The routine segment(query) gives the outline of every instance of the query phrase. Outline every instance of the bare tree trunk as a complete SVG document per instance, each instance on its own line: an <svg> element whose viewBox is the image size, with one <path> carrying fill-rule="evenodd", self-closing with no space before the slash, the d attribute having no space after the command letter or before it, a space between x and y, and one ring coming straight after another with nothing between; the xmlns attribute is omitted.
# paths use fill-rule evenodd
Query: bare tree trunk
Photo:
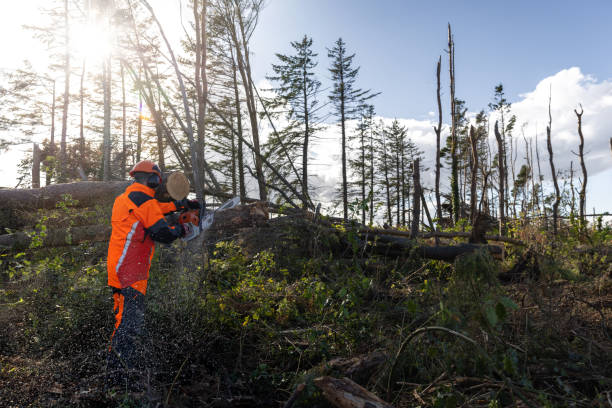
<svg viewBox="0 0 612 408"><path fill-rule="evenodd" d="M573 161L570 161L570 189L571 193L570 214L570 218L572 219L574 218L576 213L575 210L575 199L574 180L574 176Z"/></svg>
<svg viewBox="0 0 612 408"><path fill-rule="evenodd" d="M342 143L341 147L342 151L341 153L342 173L342 189L343 211L343 217L346 222L348 218L348 200L347 181L346 148L346 134L345 111L345 107L344 94L340 95L341 102L340 106L341 116L341 129ZM340 76L341 84L344 84L342 76L342 72L340 72L341 78Z"/></svg>
<svg viewBox="0 0 612 408"><path fill-rule="evenodd" d="M195 25L195 32L196 44L195 53L196 57L195 66L195 85L196 91L198 112L197 121L197 146L200 157L205 158L205 132L206 110L206 98L208 91L208 85L206 69L207 57L207 40L206 27L207 5L207 0L202 0L201 12L198 11L199 5L199 0L194 0L193 8ZM200 181L205 185L205 177L204 166L198 163L197 167L200 172Z"/></svg>
<svg viewBox="0 0 612 408"><path fill-rule="evenodd" d="M32 188L40 188L40 165L41 159L40 154L40 150L37 143L33 143L32 162Z"/></svg>
<svg viewBox="0 0 612 408"><path fill-rule="evenodd" d="M555 200L553 204L553 233L556 237L558 230L558 219L559 215L558 213L559 205L561 200L560 191L558 183L557 176L554 164L553 155L553 151L551 139L551 128L552 124L551 107L551 95L549 95L549 123L547 127L547 146L549 155L549 159L551 170L552 177L555 190Z"/></svg>
<svg viewBox="0 0 612 408"><path fill-rule="evenodd" d="M126 136L127 125L126 122L126 102L125 83L124 68L123 63L120 64L121 72L122 100L122 151L121 170L120 179L124 180L126 178L127 166L127 159Z"/></svg>
<svg viewBox="0 0 612 408"><path fill-rule="evenodd" d="M236 138L233 132L231 134L231 171L232 193L233 196L237 196L238 191L237 168L237 155ZM233 118L232 121L233 126ZM243 202L245 201L240 201Z"/></svg>
<svg viewBox="0 0 612 408"><path fill-rule="evenodd" d="M242 115L240 107L240 101L237 77L237 69L234 57L232 52L233 81L235 102L237 123L238 145L237 154L238 176L241 201L243 202L246 197L245 170L244 164L243 143L241 138L243 134L242 119Z"/></svg>
<svg viewBox="0 0 612 408"><path fill-rule="evenodd" d="M448 23L448 35L449 57L450 88L451 106L451 190L451 195L452 217L453 223L457 223L459 219L460 205L458 178L458 163L456 150L457 146L456 127L455 85L454 48L454 43L451 31L451 27Z"/></svg>
<svg viewBox="0 0 612 408"><path fill-rule="evenodd" d="M86 59L84 59L82 69L80 81L80 91L79 95L80 101L80 113L79 136L79 144L80 158L79 156L80 166L81 169L84 173L85 167L85 150L84 127L84 80L86 69Z"/></svg>
<svg viewBox="0 0 612 408"><path fill-rule="evenodd" d="M260 198L263 201L267 201L267 195L265 179L262 165L259 133L257 117L257 112L253 93L249 57L249 51L240 9L237 4L234 8L236 12L240 28L242 41L239 40L234 22L228 22L228 26L235 47L238 66L244 88L251 127L251 131L255 150L255 168L259 188Z"/></svg>
<svg viewBox="0 0 612 408"><path fill-rule="evenodd" d="M587 171L584 160L584 137L582 131L582 120L583 110L581 105L581 109L580 113L576 110L574 110L578 120L578 131L580 139L579 152L580 163L583 175L582 180L581 188L579 198L580 230L584 233L586 226L585 214L586 202L586 192L588 176ZM611 147L612 145L612 138L611 140Z"/></svg>
<svg viewBox="0 0 612 408"><path fill-rule="evenodd" d="M374 159L375 155L374 154L373 131L373 123L371 123L369 139L370 145L370 161L369 165L370 185L369 199L370 203L369 208L369 224L372 225L374 221Z"/></svg>
<svg viewBox="0 0 612 408"><path fill-rule="evenodd" d="M423 207L425 213L428 220L429 225L431 232L433 232L437 231L437 229L434 225L425 197L423 190L423 188L421 188L421 203ZM439 244L439 239L437 236L434 237L435 241L437 247Z"/></svg>
<svg viewBox="0 0 612 408"><path fill-rule="evenodd" d="M110 167L111 151L111 105L111 60L109 56L103 63L103 83L104 105L104 118L103 141L103 181L109 181L111 173Z"/></svg>
<svg viewBox="0 0 612 408"><path fill-rule="evenodd" d="M528 177L531 181L531 187L532 195L528 200L527 191L527 182L525 183L524 190L524 194L522 206L521 211L523 214L523 218L527 218L527 211L526 207L528 202L531 202L531 208L534 209L534 199L533 195L534 189L533 164L533 152L531 148L531 141L528 141L525 135L523 126L522 134L525 145L526 156L527 164L529 171Z"/></svg>
<svg viewBox="0 0 612 408"><path fill-rule="evenodd" d="M138 81L138 85L139 91L138 90L139 102L138 109L137 128L137 132L136 153L136 163L141 162L142 140L142 121L143 117L142 106L142 92L143 92L141 83L140 68L139 73L137 83Z"/></svg>
<svg viewBox="0 0 612 408"><path fill-rule="evenodd" d="M547 214L546 207L544 199L543 186L542 181L543 183L543 178L541 170L539 151L538 135L536 130L536 156L538 168L538 176L540 187L540 201L542 205L542 213L546 221L547 217Z"/></svg>
<svg viewBox="0 0 612 408"><path fill-rule="evenodd" d="M420 161L417 157L413 162L413 186L414 191L413 196L412 221L411 228L411 238L415 239L417 237L419 230L420 216L420 212L421 194L422 196L420 181Z"/></svg>
<svg viewBox="0 0 612 408"><path fill-rule="evenodd" d="M442 211L440 193L439 187L440 185L440 170L441 166L440 159L440 145L442 122L441 91L440 81L441 67L441 57L440 55L437 65L437 93L438 115L438 126L433 128L436 134L436 156L435 181L436 211L438 222L442 219Z"/></svg>
<svg viewBox="0 0 612 408"><path fill-rule="evenodd" d="M477 147L478 137L474 127L470 126L469 136L471 145L471 165L472 163L471 171L470 194L470 211L471 223L474 228L477 218L477 201L478 203L477 191L478 160L479 160Z"/></svg>
<svg viewBox="0 0 612 408"><path fill-rule="evenodd" d="M365 191L366 183L366 177L365 170L366 172L365 161L365 133L363 129L361 131L360 144L361 164L360 162L361 178L361 197L362 203L361 208L362 222L365 226L366 214L365 206L364 206L366 199Z"/></svg>
<svg viewBox="0 0 612 408"><path fill-rule="evenodd" d="M499 184L499 235L505 235L506 226L505 213L505 176L504 159L503 159L505 155L504 150L504 141L499 131L498 124L497 120L494 127L494 131L498 145L498 162Z"/></svg>
<svg viewBox="0 0 612 408"><path fill-rule="evenodd" d="M64 0L65 45L65 66L64 64L65 75L63 103L62 122L62 128L59 159L59 181L66 181L66 141L67 135L68 115L70 92L70 42L69 17L68 0Z"/></svg>
<svg viewBox="0 0 612 408"><path fill-rule="evenodd" d="M399 158L399 151L396 155L395 160L396 182L396 207L397 211L396 216L397 226L402 225L400 216L401 216L401 198L402 193L401 188L402 184L402 180L400 177L400 167L401 169Z"/></svg>
<svg viewBox="0 0 612 408"><path fill-rule="evenodd" d="M303 72L303 82L304 84L303 91L304 121L305 126L303 147L302 152L302 193L305 199L309 197L308 186L308 157L310 130L308 101L307 86L307 75L306 68L304 65ZM304 209L308 208L308 202L304 201L303 205ZM363 222L365 225L365 210L363 210L364 214L363 218ZM363 137L362 139L362 146L363 144ZM364 181L364 187L365 185L365 179Z"/></svg>
<svg viewBox="0 0 612 408"><path fill-rule="evenodd" d="M517 153L517 141L510 137L510 151L511 169L513 189L512 190L512 200L513 218L515 219L517 218L516 205L517 194L517 190L514 184L516 179L515 168Z"/></svg>
<svg viewBox="0 0 612 408"><path fill-rule="evenodd" d="M55 143L55 122L56 100L56 80L53 80L52 102L51 115L51 122L50 141L49 145L48 154L52 159L45 162L45 184L50 186L55 166L55 152L56 148Z"/></svg>
<svg viewBox="0 0 612 408"><path fill-rule="evenodd" d="M390 227L392 225L391 194L390 190L389 167L387 160L388 158L386 146L386 135L383 129L383 159L384 163L383 164L385 183L386 192L386 196L387 218Z"/></svg>
<svg viewBox="0 0 612 408"><path fill-rule="evenodd" d="M161 170L165 172L165 156L164 135L165 133L163 124L161 121L155 120L156 137L157 141L158 159L157 163ZM161 118L162 114L161 111L157 111L154 116L157 118ZM194 168L198 168L195 165Z"/></svg>

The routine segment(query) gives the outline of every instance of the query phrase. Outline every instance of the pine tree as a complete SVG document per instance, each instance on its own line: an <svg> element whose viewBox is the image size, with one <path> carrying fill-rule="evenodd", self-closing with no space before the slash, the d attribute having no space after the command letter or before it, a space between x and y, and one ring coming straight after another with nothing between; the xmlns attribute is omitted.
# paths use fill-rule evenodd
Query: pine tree
<svg viewBox="0 0 612 408"><path fill-rule="evenodd" d="M304 199L303 206L307 207L306 201L309 196L308 185L308 158L309 144L313 135L316 131L319 118L317 114L318 96L321 84L316 78L313 71L317 64L315 60L317 54L312 51L312 39L305 35L301 41L290 42L296 54L292 55L275 54L281 63L271 65L275 75L267 77L279 85L272 90L278 95L271 103L271 107L283 107L286 111L286 118L289 123L284 132L286 139L284 143L301 149L302 162L301 175L301 189Z"/></svg>
<svg viewBox="0 0 612 408"><path fill-rule="evenodd" d="M353 61L355 54L347 55L346 45L342 38L339 38L332 49L328 49L328 57L332 59L332 63L329 69L332 76L333 86L332 91L329 97L332 103L334 109L334 113L339 119L339 123L341 128L342 158L342 190L343 212L344 219L348 220L348 191L347 168L347 121L354 118L358 113L361 106L368 100L377 95L368 90L363 90L355 87L356 79L359 72L359 67L353 67Z"/></svg>

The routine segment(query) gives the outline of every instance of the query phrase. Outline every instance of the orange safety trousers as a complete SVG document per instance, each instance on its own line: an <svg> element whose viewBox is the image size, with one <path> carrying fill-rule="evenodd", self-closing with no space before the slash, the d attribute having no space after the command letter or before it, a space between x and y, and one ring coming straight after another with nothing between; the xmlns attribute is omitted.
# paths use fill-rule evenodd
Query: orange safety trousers
<svg viewBox="0 0 612 408"><path fill-rule="evenodd" d="M144 325L144 301L145 295L129 286L128 288L114 289L113 293L115 320L115 326L110 342L107 363L107 370L110 384L123 385L132 375L134 370L141 369L144 359L142 355L144 351L141 345L143 339Z"/></svg>

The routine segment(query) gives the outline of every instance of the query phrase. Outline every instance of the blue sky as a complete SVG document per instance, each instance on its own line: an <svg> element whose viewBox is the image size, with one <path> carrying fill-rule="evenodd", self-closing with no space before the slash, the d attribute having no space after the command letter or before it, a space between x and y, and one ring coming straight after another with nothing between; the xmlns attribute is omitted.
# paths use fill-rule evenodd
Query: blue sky
<svg viewBox="0 0 612 408"><path fill-rule="evenodd" d="M434 158L433 112L437 111L435 95L435 66L439 55L443 56L442 93L444 120L448 124L447 22L452 24L456 47L457 97L465 100L472 113L486 108L492 97L494 86L502 82L518 116L518 129L526 122L525 135L532 140L538 130L544 170L548 167L543 141L549 88L553 88L553 141L557 168L566 171L573 159L576 168L577 131L573 108L583 102L589 186L588 207L612 211L608 188L612 173L608 140L612 132L612 26L612 0L587 1L580 3L563 0L502 1L298 0L267 0L251 42L253 77L259 85L276 61L274 53L292 53L290 42L301 39L305 33L313 38L315 51L319 53L319 75L324 87L329 86L327 49L340 37L344 39L350 52L356 53L355 61L361 68L358 86L382 93L374 101L377 113L387 119L398 118L408 127L410 137L426 151L426 161ZM0 33L13 40L0 42L0 51L5 57L0 68L16 68L25 57L39 66L46 66L45 50L21 25L44 20L37 9L49 0L28 0L4 5L0 14ZM317 184L331 191L338 182L338 136L331 125L323 143L311 150L319 163L312 168L319 169ZM177 43L182 35L179 10L187 0L150 0L172 42ZM0 185L14 186L16 164L19 154L2 154L3 163L0 167ZM320 98L327 101L326 91ZM516 165L521 165L521 154Z"/></svg>
<svg viewBox="0 0 612 408"><path fill-rule="evenodd" d="M289 0L268 0L253 39L255 78L262 78L269 71L274 52L290 52L289 41L300 39L305 34L313 37L315 49L319 52L321 75L327 76L328 59L326 49L340 36L346 41L349 49L357 54L356 61L361 67L359 83L362 87L384 92L376 101L377 113L389 117L425 117L429 111L435 110L435 64L439 55L443 57L443 70L446 70L447 22L452 24L456 46L457 97L467 101L468 108L475 111L486 108L491 99L494 85L502 82L511 101L534 88L541 79L568 67L579 66L585 72L601 80L612 78L612 46L609 41L612 36L612 1L589 1L581 3L566 1L441 1ZM443 82L449 76L444 71Z"/></svg>
<svg viewBox="0 0 612 408"><path fill-rule="evenodd" d="M313 38L315 51L319 53L319 73L324 86L329 86L327 47L332 47L338 36L344 39L350 52L356 53L355 61L361 68L358 86L383 93L374 100L377 113L387 118L403 118L414 131L414 138L432 156L431 112L437 112L435 93L435 68L438 56L442 55L442 93L444 121L449 122L448 98L447 23L451 22L456 46L456 96L467 101L467 107L473 112L485 109L492 99L494 86L503 82L507 99L516 105L519 125L528 122L525 132L531 140L538 130L544 171L548 168L544 142L548 89L553 88L553 141L557 168L567 172L572 160L577 167L577 159L573 153L577 148L576 121L573 110L581 102L585 107L585 129L587 161L590 174L587 208L612 211L607 186L612 175L608 139L612 133L612 14L612 0L576 2L563 0L515 1L411 1L389 0L378 1L352 0L268 0L252 39L254 78L259 81L271 72L270 64L277 61L273 53L291 53L290 41L300 40L305 33Z"/></svg>

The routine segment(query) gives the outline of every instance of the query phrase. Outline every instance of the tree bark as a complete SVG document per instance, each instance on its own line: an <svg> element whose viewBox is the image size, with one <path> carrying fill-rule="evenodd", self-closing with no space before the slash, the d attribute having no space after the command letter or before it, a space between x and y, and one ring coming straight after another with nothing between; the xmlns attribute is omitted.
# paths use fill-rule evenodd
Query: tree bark
<svg viewBox="0 0 612 408"><path fill-rule="evenodd" d="M138 90L139 102L138 108L137 129L136 155L136 163L141 162L142 140L142 121L143 117L142 106L142 96L143 90L142 90L140 74L140 69L137 82L138 86L139 92Z"/></svg>
<svg viewBox="0 0 612 408"><path fill-rule="evenodd" d="M320 377L314 380L314 384L322 391L325 398L338 408L393 408L392 406L375 395L348 378L337 379L332 377L327 376L325 377Z"/></svg>
<svg viewBox="0 0 612 408"><path fill-rule="evenodd" d="M536 157L538 168L538 178L540 194L539 201L541 202L542 206L542 215L543 213L545 219L547 218L547 214L546 207L544 200L543 186L542 184L543 178L541 170L541 165L539 152L539 148L538 135L536 131Z"/></svg>
<svg viewBox="0 0 612 408"><path fill-rule="evenodd" d="M124 66L122 62L120 65L121 73L122 101L122 147L121 170L120 179L124 180L126 176L127 168L127 158L126 135L127 128L126 107L126 100L125 83Z"/></svg>
<svg viewBox="0 0 612 408"><path fill-rule="evenodd" d="M387 216L388 224L392 226L391 198L390 186L389 171L389 165L387 161L388 157L387 153L386 140L386 133L383 128L382 140L383 148L383 164L385 183L386 198Z"/></svg>
<svg viewBox="0 0 612 408"><path fill-rule="evenodd" d="M193 8L195 25L195 35L196 41L195 54L196 58L194 67L195 71L195 83L197 102L197 146L200 157L204 158L205 146L206 101L206 95L208 91L207 75L206 71L207 53L206 19L207 11L207 0L202 0L201 12L199 12L199 0L194 0ZM200 181L205 185L205 179L204 166L199 163L196 167L200 173Z"/></svg>
<svg viewBox="0 0 612 408"><path fill-rule="evenodd" d="M80 100L80 112L79 135L79 151L80 155L79 160L81 169L84 173L85 167L85 150L84 127L84 80L86 69L86 59L84 59L81 73L79 98Z"/></svg>
<svg viewBox="0 0 612 408"><path fill-rule="evenodd" d="M442 219L442 212L440 192L439 188L440 184L440 171L441 167L440 158L440 144L442 124L441 88L440 84L441 64L441 57L440 55L437 65L436 78L437 76L437 94L438 116L438 126L433 128L436 134L436 147L435 182L436 211L438 221Z"/></svg>
<svg viewBox="0 0 612 408"><path fill-rule="evenodd" d="M237 77L237 69L234 57L232 52L233 83L237 123L237 133L238 137L237 144L238 142L237 155L238 176L240 195L242 201L246 196L245 171L242 136L243 134L242 119L242 115L240 107L240 101Z"/></svg>
<svg viewBox="0 0 612 408"><path fill-rule="evenodd" d="M59 181L64 181L66 178L66 144L68 120L68 114L70 94L70 41L69 18L68 0L64 0L65 43L65 58L64 67L65 73L62 120L62 129L60 145L59 164Z"/></svg>
<svg viewBox="0 0 612 408"><path fill-rule="evenodd" d="M411 235L415 239L417 236L419 231L420 215L420 206L422 193L421 189L420 178L420 161L417 157L413 162L413 205L412 212Z"/></svg>
<svg viewBox="0 0 612 408"><path fill-rule="evenodd" d="M304 126L305 126L303 147L302 152L302 193L305 198L309 197L308 186L308 159L309 141L310 133L309 112L308 105L307 82L307 77L306 66L304 66L303 73L303 89L304 119ZM308 208L308 204L305 200L303 204L304 209ZM365 216L365 209L364 212L364 218ZM365 223L365 218L363 222Z"/></svg>
<svg viewBox="0 0 612 408"><path fill-rule="evenodd" d="M56 100L56 80L53 80L52 102L51 115L51 123L50 138L48 156L50 156L52 159L45 162L45 184L50 185L52 180L55 164L53 159L55 157L55 122ZM47 160L46 156L44 159Z"/></svg>
<svg viewBox="0 0 612 408"><path fill-rule="evenodd" d="M580 228L581 232L585 233L586 223L585 215L586 203L586 196L587 182L588 176L587 171L584 160L584 137L582 131L582 120L583 110L581 105L581 109L580 113L576 110L574 110L578 120L578 131L580 139L579 152L580 163L582 171L583 176L581 188L579 196L579 206L580 224Z"/></svg>
<svg viewBox="0 0 612 408"><path fill-rule="evenodd" d="M37 143L33 143L32 162L32 188L40 188L40 165L41 159L40 154L40 150Z"/></svg>
<svg viewBox="0 0 612 408"><path fill-rule="evenodd" d="M549 94L549 122L547 128L547 147L549 155L549 160L553 182L555 190L555 200L553 204L553 233L556 237L558 230L558 220L559 214L558 212L561 199L560 191L558 183L557 176L554 164L553 155L553 151L551 137L552 116L551 115L551 97Z"/></svg>
<svg viewBox="0 0 612 408"><path fill-rule="evenodd" d="M471 125L470 128L469 135L471 147L471 164L470 197L470 214L472 227L474 228L476 223L477 217L477 201L478 203L477 191L478 160L479 160L477 147L478 139L475 128Z"/></svg>
<svg viewBox="0 0 612 408"><path fill-rule="evenodd" d="M498 127L498 123L496 120L494 128L494 131L498 146L498 159L499 193L499 234L503 236L505 233L506 228L505 211L505 182L504 153L504 144L503 139L499 131Z"/></svg>
<svg viewBox="0 0 612 408"><path fill-rule="evenodd" d="M102 203L110 201L123 192L127 186L131 183L130 181L104 182L84 181L79 182L59 184L55 184L40 188L28 189L6 189L0 190L0 199L3 209L19 209L23 210L52 209L56 207L56 203L62 200L62 195L69 194L73 199L78 201L78 207L92 207L99 203Z"/></svg>
<svg viewBox="0 0 612 408"><path fill-rule="evenodd" d="M345 221L348 220L348 199L347 182L346 145L346 134L345 103L344 92L340 97L341 128L341 132L342 142L341 147L342 151L341 153L342 175L342 188L343 210L343 217ZM341 88L344 89L343 73L341 69L340 74ZM338 66L343 67L342 63Z"/></svg>
<svg viewBox="0 0 612 408"><path fill-rule="evenodd" d="M111 229L110 225L93 225L93 226L53 229L47 231L46 235L42 240L42 247L56 247L76 245L89 241L96 242L109 240ZM21 232L10 234L0 235L0 249L17 250L21 250L28 249L32 242L32 238L29 233Z"/></svg>
<svg viewBox="0 0 612 408"><path fill-rule="evenodd" d="M111 159L111 96L111 59L109 56L103 63L103 84L104 106L104 118L103 141L103 181L109 181L111 177L110 161Z"/></svg>

